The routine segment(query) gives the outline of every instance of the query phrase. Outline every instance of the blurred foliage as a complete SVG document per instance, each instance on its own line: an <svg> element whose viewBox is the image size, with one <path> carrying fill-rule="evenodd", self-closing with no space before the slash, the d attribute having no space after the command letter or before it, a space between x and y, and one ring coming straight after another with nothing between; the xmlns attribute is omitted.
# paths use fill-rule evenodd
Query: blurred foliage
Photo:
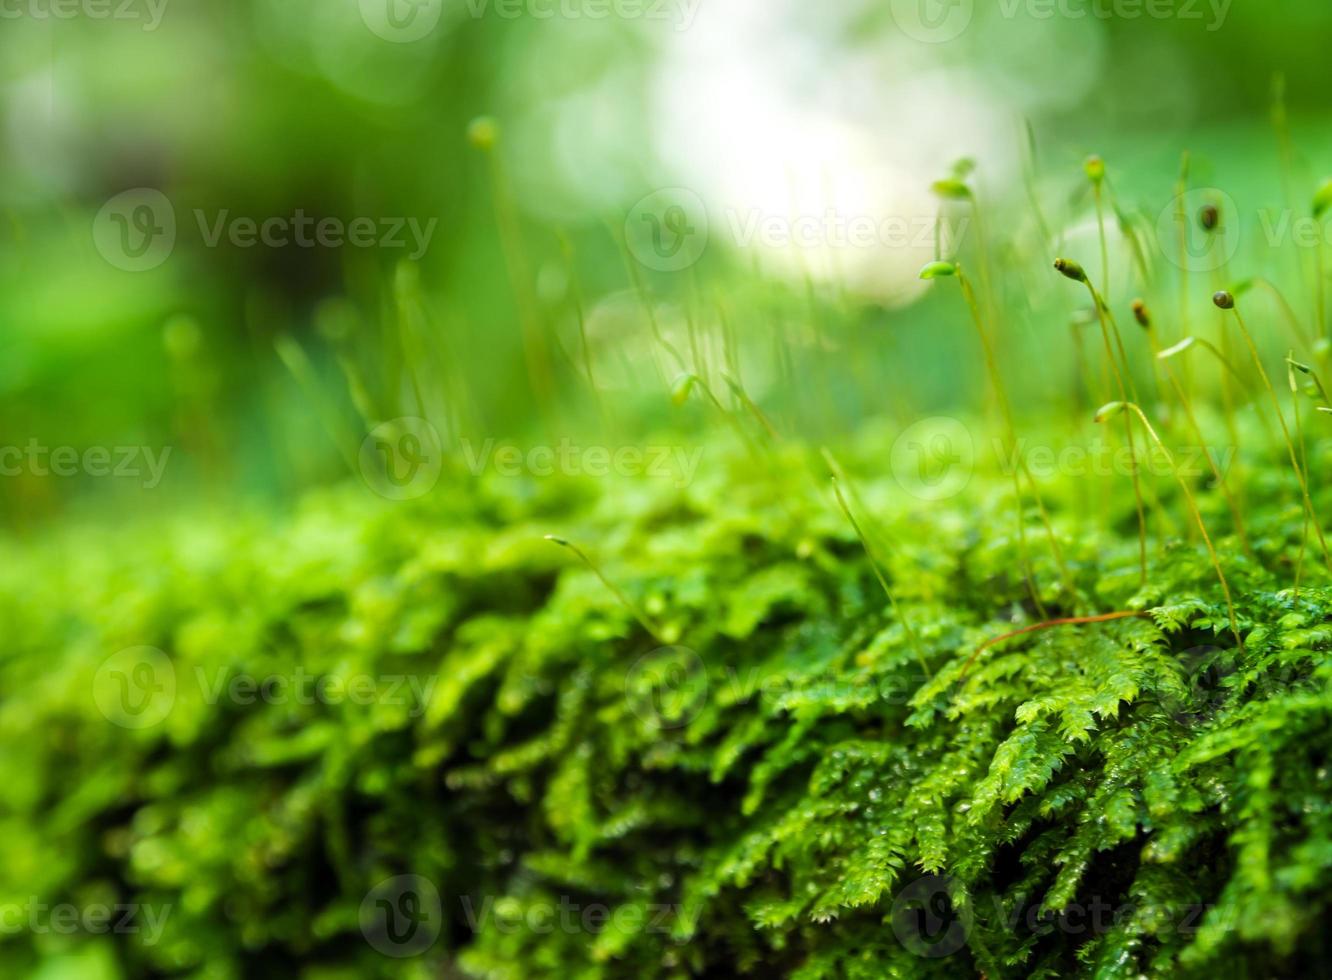
<svg viewBox="0 0 1332 980"><path fill-rule="evenodd" d="M343 473L334 442L272 352L276 338L291 334L337 374L318 328L325 303L347 310L361 350L395 334L393 282L403 255L389 250L204 247L191 215L401 216L440 222L420 269L425 342L453 366L458 400L474 407L473 439L595 429L600 415L578 380L580 306L618 418L651 430L665 411L650 329L615 238L634 202L653 189L683 183L720 210L731 200L707 175L722 166L782 174L782 149L809 147L795 180L812 181L843 152L839 143L818 147L825 123L883 140L836 180L894 181L923 192L957 155L975 156L1002 302L1014 309L1010 365L1022 365L1066 332L1070 303L1039 284L1051 243L1040 241L1016 163L1024 115L1039 136L1038 182L1055 238L1084 233L1092 211L1077 163L1088 151L1104 153L1126 213L1150 222L1171 197L1181 147L1194 150L1196 184L1220 184L1237 198L1246 217L1281 200L1277 147L1266 125L1273 71L1282 71L1297 157L1295 196L1302 201L1327 165L1319 28L1329 15L1318 0L1283 4L1280 16L1244 5L1198 6L1199 18L1060 16L981 9L955 45L911 45L883 3L812 13L799 4L701 4L687 31L656 20L503 17L486 4L448 5L438 28L417 43L391 44L369 30L355 3L248 1L232 4L166 4L154 29L137 20L7 18L0 57L0 408L11 443L173 446L171 477L157 495L189 500L215 490L280 498ZM879 283L800 280L788 263L718 235L691 274L638 271L665 333L683 344L686 318L705 333L728 321L757 388L819 439L888 408L956 405L979 354L949 305L926 300L885 269ZM158 187L172 200L183 230L171 261L148 273L123 273L97 255L87 228L106 201L133 187ZM145 500L115 483L14 478L2 485L9 523L23 528L58 515L74 499L141 507ZM531 391L520 310L532 302L556 370L563 415ZM199 325L201 371L182 370L160 346L164 325L182 315ZM489 114L499 121L498 170L463 137L471 120ZM1060 390L1077 369L1064 343L1039 391ZM809 395L791 391L793 363L805 389L836 392L835 413L813 415ZM753 119L725 117L736 77L753 103ZM876 103L857 96L864 76L876 79ZM495 221L497 204L511 198L513 223ZM727 37L735 52L718 62L711 51ZM693 92L714 85L719 109Z"/></svg>

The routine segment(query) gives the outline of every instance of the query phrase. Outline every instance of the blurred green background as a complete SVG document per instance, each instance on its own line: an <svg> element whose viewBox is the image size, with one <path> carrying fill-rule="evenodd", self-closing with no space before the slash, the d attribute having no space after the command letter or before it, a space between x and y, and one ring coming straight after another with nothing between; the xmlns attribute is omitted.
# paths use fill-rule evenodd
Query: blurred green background
<svg viewBox="0 0 1332 980"><path fill-rule="evenodd" d="M955 294L919 284L914 273L933 256L940 203L929 187L962 157L973 159L996 282L993 302L1012 312L1003 360L1035 413L1060 401L1079 376L1066 326L1084 298L1048 272L1050 239L1096 269L1095 210L1080 163L1089 152L1105 157L1117 203L1140 233L1155 283L1143 284L1119 235L1112 250L1112 300L1151 285L1171 296L1176 274L1151 232L1174 195L1182 150L1192 153L1191 183L1221 188L1238 203L1238 272L1278 278L1302 317L1312 315L1310 253L1253 239L1261 209L1303 203L1332 160L1324 66L1332 12L1326 3L960 3L655 0L621 6L598 0L424 0L255 0L86 3L57 18L45 0L20 0L0 17L0 397L5 446L171 448L161 484L81 474L52 480L25 469L0 481L7 524L21 535L70 512L285 501L305 486L345 478L366 430L397 415L427 415L454 457L462 439L557 440L713 424L702 401L673 410L667 391L677 368L653 328L705 377L730 365L783 429L822 438L871 415L975 410L984 381L976 343ZM209 244L198 220L287 218L299 212L318 218L416 221L433 229L426 249ZM156 267L136 272L108 259L94 232L120 194L145 187L165 195L177 223L175 245ZM793 248L748 234L764 221L898 219L906 240ZM645 215L660 188L700 204L707 223L695 263L667 269L647 251L653 230L698 232L697 212ZM1272 95L1274 74L1283 73L1294 155L1284 188Z"/></svg>

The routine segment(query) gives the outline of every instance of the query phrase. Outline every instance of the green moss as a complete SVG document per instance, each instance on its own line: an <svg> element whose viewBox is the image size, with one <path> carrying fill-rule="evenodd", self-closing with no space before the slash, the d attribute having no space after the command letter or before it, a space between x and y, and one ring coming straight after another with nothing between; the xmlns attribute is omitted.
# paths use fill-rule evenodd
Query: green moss
<svg viewBox="0 0 1332 980"><path fill-rule="evenodd" d="M1143 616L1031 632L986 649L961 676L978 644L1037 621L1022 570L1008 478L979 469L958 498L913 498L887 471L889 442L870 427L839 454L899 605L922 641L926 673L824 480L817 454L789 447L760 468L713 445L688 489L648 480L454 481L426 500L389 506L356 486L312 498L283 524L255 517L157 519L117 530L70 530L42 546L8 545L1 560L7 649L0 662L0 905L134 903L166 915L161 933L13 930L0 943L7 976L42 963L52 975L439 976L446 963L466 975L502 977L775 976L1309 975L1323 956L1332 880L1331 590L1311 554L1298 600L1289 587L1303 524L1280 454L1247 460L1249 484L1277 503L1246 513L1255 559L1226 532L1224 500L1198 487L1235 595L1245 647L1235 648L1216 578L1170 479L1159 479L1149 582L1138 584L1135 506L1125 487L1064 476L1045 485L1077 595L1064 591L1033 512L1025 515L1033 575L1051 617L1141 609ZM378 883L402 874L424 877L439 891L439 914L423 892L425 953L404 959L383 955L375 901L412 911ZM160 649L175 686L156 724L130 728L107 719L143 654L105 664L118 650ZM629 608L546 533L579 542L616 586L679 644L659 650ZM302 698L299 678L340 678L350 686ZM266 699L233 679L282 678Z"/></svg>

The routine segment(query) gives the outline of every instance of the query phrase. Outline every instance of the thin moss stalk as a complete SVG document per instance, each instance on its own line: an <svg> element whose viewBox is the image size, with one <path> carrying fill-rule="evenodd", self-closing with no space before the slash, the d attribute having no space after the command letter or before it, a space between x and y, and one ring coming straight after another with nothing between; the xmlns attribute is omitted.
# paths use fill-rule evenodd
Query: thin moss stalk
<svg viewBox="0 0 1332 980"><path fill-rule="evenodd" d="M544 539L572 552L602 583L633 616L648 634L661 645L667 645L661 630L630 600L626 594L607 577L596 563L576 544L565 538L548 533Z"/></svg>
<svg viewBox="0 0 1332 980"><path fill-rule="evenodd" d="M1232 312L1251 357L1271 400L1303 498L1304 504L1319 541L1325 564L1332 572L1332 557L1310 496L1306 476L1301 466L1275 389L1263 365L1259 354L1238 307L1230 293L1221 290L1214 297L1214 303L1220 309Z"/></svg>
<svg viewBox="0 0 1332 980"><path fill-rule="evenodd" d="M1107 310L1101 297L1080 265L1072 260L1061 258L1055 260L1054 268L1067 278L1085 285L1090 295L1098 317L1107 359L1116 382L1122 402L1129 402L1129 389L1111 343L1110 327L1107 320ZM1147 581L1146 515L1136 457L1136 446L1130 421L1126 418L1125 433L1130 455L1130 472L1139 526L1139 561L1140 583L1145 585ZM1121 340L1119 347L1123 349Z"/></svg>
<svg viewBox="0 0 1332 980"><path fill-rule="evenodd" d="M469 125L467 135L472 145L484 153L489 166L491 196L506 266L516 302L524 340L523 346L529 379L536 401L545 410L553 404L555 387L545 329L540 312L540 305L535 295L531 267L524 244L517 209L500 149L500 128L494 119L484 117L475 120Z"/></svg>
<svg viewBox="0 0 1332 980"><path fill-rule="evenodd" d="M1231 630L1238 646L1243 650L1243 642L1239 631L1238 622L1231 591L1210 535L1191 489L1176 465L1173 455L1159 437L1145 414L1139 406L1130 402L1111 402L1096 412L1095 421L1102 422L1116 414L1124 413L1136 415L1152 441L1163 454L1185 497L1194 520L1201 534L1225 598Z"/></svg>
<svg viewBox="0 0 1332 980"><path fill-rule="evenodd" d="M998 366L994 343L987 330L971 283L958 263L936 262L927 265L920 274L923 279L952 276L957 278L982 345L987 373L999 407L1007 451L1017 464L1012 473L1014 487L1019 541L1028 587L1036 607L1044 617L1044 607L1035 584L1026 541L1022 505L1023 497L1019 475L1025 477L1030 487L1059 571L1064 591L1071 597L1076 593L1053 525L1037 484L1017 447L1016 429L1009 400Z"/></svg>
<svg viewBox="0 0 1332 980"><path fill-rule="evenodd" d="M932 675L923 651L919 638L910 621L899 606L896 596L890 587L882 570L874 555L870 544L842 493L837 477L833 475L830 481L839 506L856 534L878 581L889 601L895 616L901 623L916 657L927 679Z"/></svg>
<svg viewBox="0 0 1332 980"><path fill-rule="evenodd" d="M1253 552L1239 504L1227 483L1206 443L1206 438L1197 419L1189 396L1173 368L1170 359L1162 357L1153 321L1145 304L1141 299L1134 302L1134 316L1147 333L1154 358L1161 366L1189 425L1195 440L1207 461L1217 487L1221 491L1231 515L1234 528L1245 554L1252 556Z"/></svg>

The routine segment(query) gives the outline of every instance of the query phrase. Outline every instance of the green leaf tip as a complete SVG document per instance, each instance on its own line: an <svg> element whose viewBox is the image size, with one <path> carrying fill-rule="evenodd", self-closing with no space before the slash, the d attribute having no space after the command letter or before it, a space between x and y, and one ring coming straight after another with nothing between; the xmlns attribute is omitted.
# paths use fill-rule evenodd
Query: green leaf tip
<svg viewBox="0 0 1332 980"><path fill-rule="evenodd" d="M1127 408L1127 403L1123 401L1112 401L1102 406L1096 413L1093 420L1098 423L1114 417L1122 413Z"/></svg>
<svg viewBox="0 0 1332 980"><path fill-rule="evenodd" d="M690 373L682 373L677 377L672 386L671 393L671 401L674 406L679 407L685 404L692 392L694 387L699 381L697 375Z"/></svg>
<svg viewBox="0 0 1332 980"><path fill-rule="evenodd" d="M1192 336L1187 336L1180 341L1168 348L1159 352L1156 357L1160 360L1165 360L1175 356L1183 352L1193 346L1196 342L1196 338Z"/></svg>
<svg viewBox="0 0 1332 980"><path fill-rule="evenodd" d="M972 191L962 180L955 177L951 177L935 181L932 186L932 190L940 197L950 200L972 200Z"/></svg>
<svg viewBox="0 0 1332 980"><path fill-rule="evenodd" d="M1061 258L1056 258L1054 262L1054 268L1063 275L1071 280L1084 283L1088 281L1087 276L1081 265L1071 259Z"/></svg>
<svg viewBox="0 0 1332 980"><path fill-rule="evenodd" d="M1321 218L1332 205L1332 177L1324 179L1316 190L1312 202L1312 213L1314 218Z"/></svg>
<svg viewBox="0 0 1332 980"><path fill-rule="evenodd" d="M481 116L472 120L467 127L467 139L476 149L491 150L498 142L500 133L498 124L494 118L489 116Z"/></svg>
<svg viewBox="0 0 1332 980"><path fill-rule="evenodd" d="M930 280L941 277L948 277L956 275L959 267L954 263L946 261L932 261L921 268L919 275L920 280Z"/></svg>

